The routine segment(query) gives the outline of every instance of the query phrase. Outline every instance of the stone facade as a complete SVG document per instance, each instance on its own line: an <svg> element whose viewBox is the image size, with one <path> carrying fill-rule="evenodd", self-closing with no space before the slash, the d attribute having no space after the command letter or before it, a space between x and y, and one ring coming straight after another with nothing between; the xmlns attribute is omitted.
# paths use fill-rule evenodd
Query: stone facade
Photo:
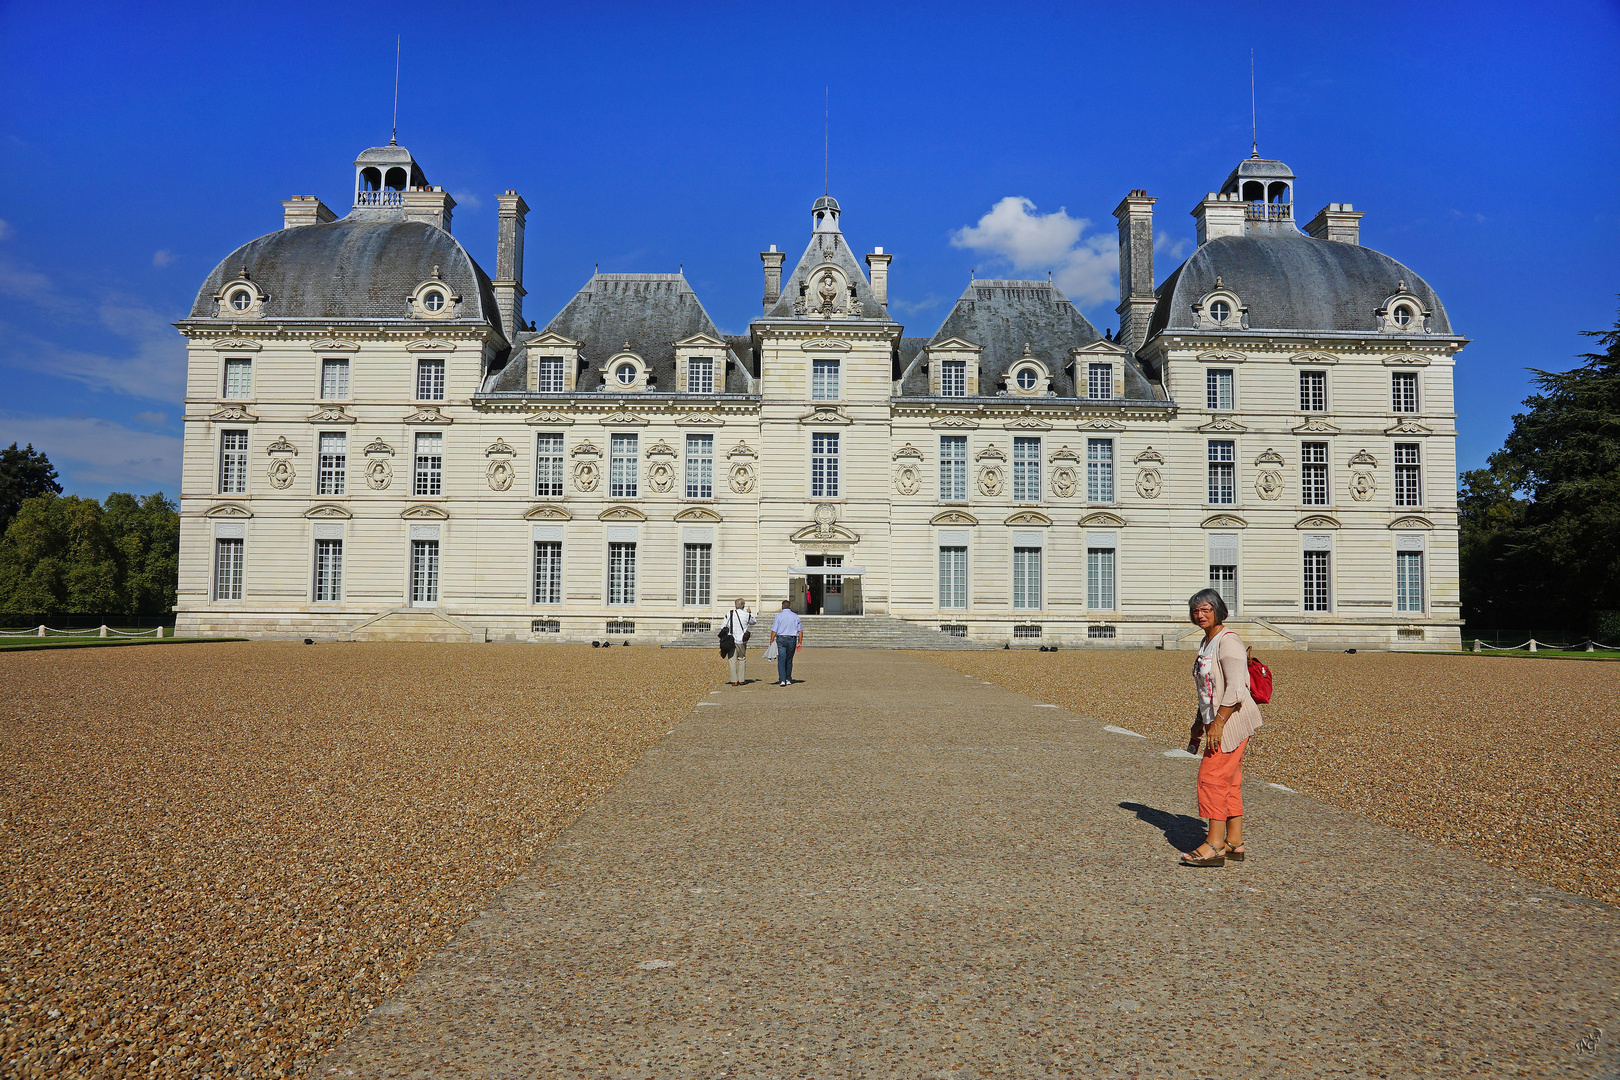
<svg viewBox="0 0 1620 1080"><path fill-rule="evenodd" d="M287 228L238 249L213 272L180 330L189 339L179 632L299 637L538 641L618 639L653 642L714 623L735 596L767 612L787 597L808 614L888 614L993 643L1179 647L1191 638L1185 599L1213 582L1228 594L1244 637L1266 646L1458 647L1453 368L1460 347L1433 292L1401 264L1359 246L1356 212L1335 203L1302 236L1292 224L1292 173L1253 158L1197 206L1201 248L1153 291L1151 197L1133 191L1121 205L1121 338L1099 333L1049 281L972 281L933 337L908 337L887 310L889 259L880 248L859 261L843 236L836 200L817 200L808 247L792 268L774 247L765 254L765 308L744 336L721 334L681 275L598 275L543 329L522 322L523 200L502 195L497 277L492 282L449 235L451 205L401 147L370 150L357 161L355 207L341 220L308 196L287 202Z"/></svg>

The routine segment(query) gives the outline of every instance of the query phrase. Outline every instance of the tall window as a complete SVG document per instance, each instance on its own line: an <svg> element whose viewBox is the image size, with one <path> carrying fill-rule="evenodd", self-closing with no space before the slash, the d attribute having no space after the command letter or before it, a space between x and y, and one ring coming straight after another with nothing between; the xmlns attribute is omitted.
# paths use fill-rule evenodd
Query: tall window
<svg viewBox="0 0 1620 1080"><path fill-rule="evenodd" d="M1039 609L1041 605L1041 563L1042 549L1038 547L1015 547L1013 554L1013 607L1019 609Z"/></svg>
<svg viewBox="0 0 1620 1080"><path fill-rule="evenodd" d="M1210 563L1209 568L1209 586L1217 591L1230 610L1236 611L1237 597L1237 568L1235 564L1223 563Z"/></svg>
<svg viewBox="0 0 1620 1080"><path fill-rule="evenodd" d="M1325 506L1330 504L1328 466L1328 443L1308 442L1301 445L1301 479L1302 501L1305 505Z"/></svg>
<svg viewBox="0 0 1620 1080"><path fill-rule="evenodd" d="M346 444L346 432L322 432L319 436L317 494L326 495L343 495L346 491L346 471L347 467Z"/></svg>
<svg viewBox="0 0 1620 1080"><path fill-rule="evenodd" d="M560 604L562 600L562 543L558 541L534 541L534 580L533 603L538 604Z"/></svg>
<svg viewBox="0 0 1620 1080"><path fill-rule="evenodd" d="M1415 443L1399 443L1394 445L1394 502L1397 507L1418 507L1422 505L1421 465L1419 445Z"/></svg>
<svg viewBox="0 0 1620 1080"><path fill-rule="evenodd" d="M1041 498L1040 453L1041 440L1037 438L1013 438L1013 463L1012 496L1015 501L1038 502Z"/></svg>
<svg viewBox="0 0 1620 1080"><path fill-rule="evenodd" d="M247 492L248 448L248 432L244 430L226 430L222 432L219 476L219 491L224 494L240 494Z"/></svg>
<svg viewBox="0 0 1620 1080"><path fill-rule="evenodd" d="M564 359L560 357L540 357L538 362L537 383L537 392L548 393L560 393L564 391Z"/></svg>
<svg viewBox="0 0 1620 1080"><path fill-rule="evenodd" d="M541 497L562 497L564 472L563 459L563 435L559 433L538 433L536 445L536 496Z"/></svg>
<svg viewBox="0 0 1620 1080"><path fill-rule="evenodd" d="M1113 369L1111 364L1101 363L1093 363L1088 366L1088 397L1094 399L1107 399L1113 397Z"/></svg>
<svg viewBox="0 0 1620 1080"><path fill-rule="evenodd" d="M1424 610L1423 581L1423 553L1418 551L1397 551L1396 556L1396 571L1397 611L1404 612L1420 613Z"/></svg>
<svg viewBox="0 0 1620 1080"><path fill-rule="evenodd" d="M713 498L714 436L709 434L687 434L686 440L685 490L687 498Z"/></svg>
<svg viewBox="0 0 1620 1080"><path fill-rule="evenodd" d="M636 542L614 542L609 544L609 566L608 603L614 605L633 605L636 601Z"/></svg>
<svg viewBox="0 0 1620 1080"><path fill-rule="evenodd" d="M1392 373L1392 411L1399 413L1414 413L1418 411L1418 376L1416 372L1397 372Z"/></svg>
<svg viewBox="0 0 1620 1080"><path fill-rule="evenodd" d="M1087 550L1087 606L1089 610L1104 611L1116 611L1115 572L1115 549L1111 547L1093 548Z"/></svg>
<svg viewBox="0 0 1620 1080"><path fill-rule="evenodd" d="M639 462L638 436L634 434L615 434L610 439L610 498L637 498Z"/></svg>
<svg viewBox="0 0 1620 1080"><path fill-rule="evenodd" d="M1305 411L1325 411L1327 407L1326 398L1326 388L1327 376L1325 371L1300 371L1300 410Z"/></svg>
<svg viewBox="0 0 1620 1080"><path fill-rule="evenodd" d="M415 435L414 444L413 493L417 495L441 495L443 491L443 434L439 432L420 432Z"/></svg>
<svg viewBox="0 0 1620 1080"><path fill-rule="evenodd" d="M440 557L439 540L411 540L411 573L410 598L413 605L424 605L437 603L439 597Z"/></svg>
<svg viewBox="0 0 1620 1080"><path fill-rule="evenodd" d="M327 400L347 400L350 395L349 375L350 371L350 363L348 359L329 359L322 360L321 379L321 398Z"/></svg>
<svg viewBox="0 0 1620 1080"><path fill-rule="evenodd" d="M682 587L683 604L689 606L709 606L712 602L712 544L693 543L684 545Z"/></svg>
<svg viewBox="0 0 1620 1080"><path fill-rule="evenodd" d="M940 361L940 391L942 396L966 396L966 361Z"/></svg>
<svg viewBox="0 0 1620 1080"><path fill-rule="evenodd" d="M242 600L244 569L244 540L240 538L217 538L215 542L214 600Z"/></svg>
<svg viewBox="0 0 1620 1080"><path fill-rule="evenodd" d="M1323 549L1303 552L1303 576L1304 610L1308 612L1328 612L1330 608L1330 552Z"/></svg>
<svg viewBox="0 0 1620 1080"><path fill-rule="evenodd" d="M1087 501L1097 503L1110 503L1114 501L1114 468L1113 439L1088 439L1087 450Z"/></svg>
<svg viewBox="0 0 1620 1080"><path fill-rule="evenodd" d="M445 361L441 359L420 359L417 365L417 375L416 398L420 400L443 400L445 396Z"/></svg>
<svg viewBox="0 0 1620 1080"><path fill-rule="evenodd" d="M941 546L939 550L939 607L943 609L965 609L967 605L967 548L963 546Z"/></svg>
<svg viewBox="0 0 1620 1080"><path fill-rule="evenodd" d="M710 357L690 357L687 362L687 391L691 393L710 394L715 391L715 381L714 360Z"/></svg>
<svg viewBox="0 0 1620 1080"><path fill-rule="evenodd" d="M1230 411L1234 409L1233 372L1228 369L1213 369L1206 372L1206 409L1222 411Z"/></svg>
<svg viewBox="0 0 1620 1080"><path fill-rule="evenodd" d="M251 358L243 357L227 357L224 364L224 373L223 396L228 399L248 399L252 393L251 369L252 363Z"/></svg>
<svg viewBox="0 0 1620 1080"><path fill-rule="evenodd" d="M1235 504L1235 462L1234 441L1214 440L1208 443L1208 497L1211 504Z"/></svg>
<svg viewBox="0 0 1620 1080"><path fill-rule="evenodd" d="M811 475L811 493L813 497L837 497L839 493L839 437L837 433L816 432L812 436Z"/></svg>
<svg viewBox="0 0 1620 1080"><path fill-rule="evenodd" d="M343 541L339 539L318 539L315 545L315 580L314 599L318 602L333 602L342 600Z"/></svg>
<svg viewBox="0 0 1620 1080"><path fill-rule="evenodd" d="M941 436L940 441L940 489L939 498L943 501L965 501L967 497L967 479L968 469L966 436Z"/></svg>
<svg viewBox="0 0 1620 1080"><path fill-rule="evenodd" d="M837 400L840 396L840 362L836 360L814 359L812 363L812 377L811 396L813 400Z"/></svg>

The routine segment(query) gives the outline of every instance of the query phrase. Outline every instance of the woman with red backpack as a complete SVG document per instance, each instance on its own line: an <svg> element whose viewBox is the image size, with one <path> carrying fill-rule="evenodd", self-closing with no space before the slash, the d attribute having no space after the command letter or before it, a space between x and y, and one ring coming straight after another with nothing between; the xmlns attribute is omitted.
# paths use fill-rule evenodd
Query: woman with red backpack
<svg viewBox="0 0 1620 1080"><path fill-rule="evenodd" d="M1217 590L1207 589L1195 593L1189 600L1189 619L1205 632L1194 666L1194 679L1200 706L1194 722L1189 747L1190 751L1202 736L1205 741L1197 785L1199 815L1209 821L1206 842L1180 859L1183 866L1220 868L1229 859L1242 862L1246 856L1242 826L1241 761L1249 736L1263 724L1250 677L1251 663L1239 635L1223 626L1229 610ZM1259 666L1269 692L1269 671Z"/></svg>

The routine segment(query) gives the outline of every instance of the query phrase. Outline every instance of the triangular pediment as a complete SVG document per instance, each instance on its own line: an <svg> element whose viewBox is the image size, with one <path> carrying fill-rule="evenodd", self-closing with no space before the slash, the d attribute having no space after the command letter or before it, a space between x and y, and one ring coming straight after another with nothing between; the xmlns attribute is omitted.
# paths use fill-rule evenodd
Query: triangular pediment
<svg viewBox="0 0 1620 1080"><path fill-rule="evenodd" d="M677 347L703 347L710 346L720 348L726 348L726 343L719 338L701 332L673 343Z"/></svg>
<svg viewBox="0 0 1620 1080"><path fill-rule="evenodd" d="M926 348L931 355L944 352L965 352L978 353L982 352L982 347L967 340L953 336L942 341L930 343Z"/></svg>
<svg viewBox="0 0 1620 1080"><path fill-rule="evenodd" d="M1128 351L1117 343L1107 339L1100 340L1081 346L1075 347L1069 350L1071 356L1090 356L1094 355L1117 356L1123 356L1128 355Z"/></svg>
<svg viewBox="0 0 1620 1080"><path fill-rule="evenodd" d="M547 347L578 348L582 343L552 331L546 331L538 336L523 343L526 348Z"/></svg>

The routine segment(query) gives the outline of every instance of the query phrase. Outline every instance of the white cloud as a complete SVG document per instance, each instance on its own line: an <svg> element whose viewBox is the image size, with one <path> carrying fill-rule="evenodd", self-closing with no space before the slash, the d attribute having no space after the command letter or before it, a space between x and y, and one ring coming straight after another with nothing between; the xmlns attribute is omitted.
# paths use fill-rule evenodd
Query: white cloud
<svg viewBox="0 0 1620 1080"><path fill-rule="evenodd" d="M975 225L955 230L950 239L954 246L985 253L1010 265L1014 271L1049 270L1060 290L1083 306L1103 303L1117 295L1117 241L1110 234L1084 235L1091 222L1087 219L1070 217L1064 208L1042 215L1030 199L1010 195L997 202Z"/></svg>
<svg viewBox="0 0 1620 1080"><path fill-rule="evenodd" d="M450 193L458 207L466 207L472 210L481 210L484 204L482 198L471 190L463 190Z"/></svg>
<svg viewBox="0 0 1620 1080"><path fill-rule="evenodd" d="M7 221L0 219L0 240L6 239L15 232L14 227Z"/></svg>
<svg viewBox="0 0 1620 1080"><path fill-rule="evenodd" d="M146 411L135 414L133 418L138 423L161 428L167 426L167 419L164 413L152 411Z"/></svg>
<svg viewBox="0 0 1620 1080"><path fill-rule="evenodd" d="M1156 254L1165 256L1168 260L1179 264L1192 249L1192 241L1186 238L1172 239L1167 233L1160 231L1155 237L1154 250Z"/></svg>
<svg viewBox="0 0 1620 1080"><path fill-rule="evenodd" d="M0 437L6 442L30 443L46 454L68 482L63 488L102 487L145 494L160 489L171 495L178 495L182 441L180 437L135 431L111 421L79 415L63 417L32 416L0 412Z"/></svg>
<svg viewBox="0 0 1620 1080"><path fill-rule="evenodd" d="M161 269L168 267L178 260L178 256L170 250L162 249L154 253L152 259L152 264L154 268Z"/></svg>
<svg viewBox="0 0 1620 1080"><path fill-rule="evenodd" d="M908 301L897 298L891 296L888 303L889 307L900 313L910 315L936 308L947 298L932 294L930 294L919 300L915 301Z"/></svg>

